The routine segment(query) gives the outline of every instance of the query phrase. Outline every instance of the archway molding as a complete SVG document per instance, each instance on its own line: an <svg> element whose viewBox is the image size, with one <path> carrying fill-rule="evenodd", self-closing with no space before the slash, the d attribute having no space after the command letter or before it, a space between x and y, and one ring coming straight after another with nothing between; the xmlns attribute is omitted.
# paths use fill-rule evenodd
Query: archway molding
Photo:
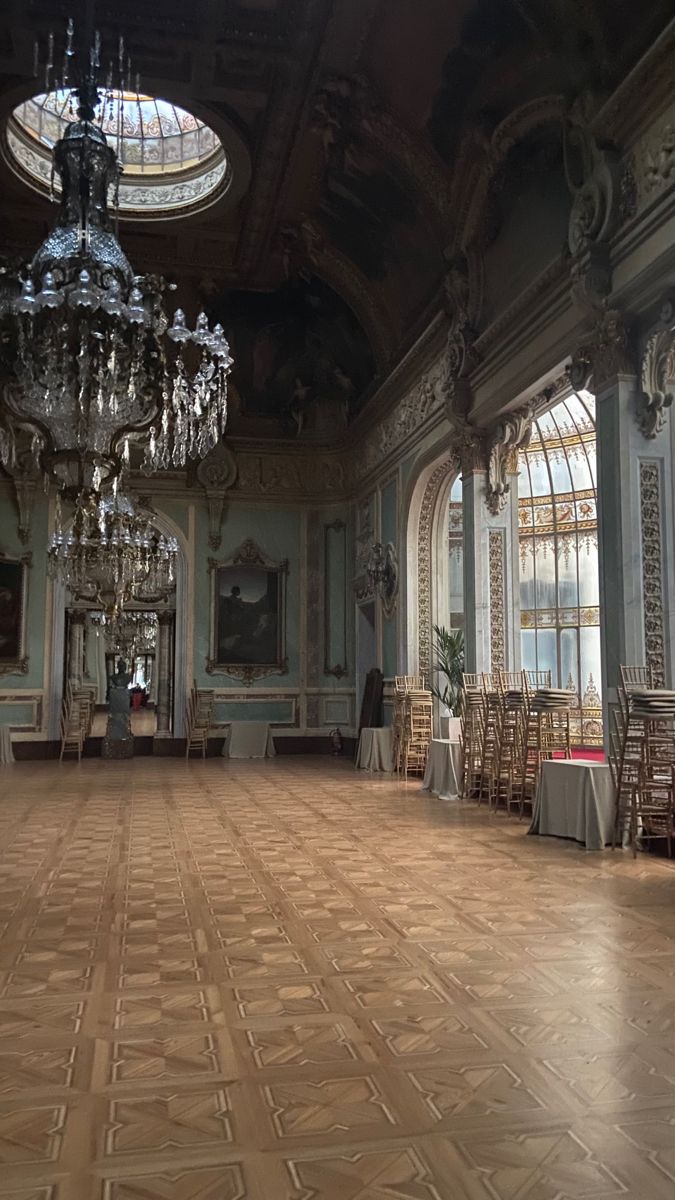
<svg viewBox="0 0 675 1200"><path fill-rule="evenodd" d="M449 612L450 590L448 542L449 524L448 520L450 493L459 471L458 455L447 450L422 458L406 495L406 619L404 623L405 648L400 660L407 663L408 673L423 673L429 681L432 677L432 629L434 624L446 624Z"/></svg>

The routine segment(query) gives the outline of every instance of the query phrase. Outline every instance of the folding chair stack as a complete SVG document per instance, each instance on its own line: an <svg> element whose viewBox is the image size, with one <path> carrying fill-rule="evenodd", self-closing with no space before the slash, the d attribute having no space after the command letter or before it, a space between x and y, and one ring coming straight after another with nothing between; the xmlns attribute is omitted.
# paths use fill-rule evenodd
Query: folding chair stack
<svg viewBox="0 0 675 1200"><path fill-rule="evenodd" d="M431 692L425 688L425 680L423 676L396 676L395 681L395 701L393 743L394 766L398 774L402 773L406 779L409 773L424 773L432 731L433 707Z"/></svg>
<svg viewBox="0 0 675 1200"><path fill-rule="evenodd" d="M211 724L213 711L213 692L209 689L198 689L195 683L190 692L186 712L186 759L194 751L200 751L204 759L206 757L209 732Z"/></svg>

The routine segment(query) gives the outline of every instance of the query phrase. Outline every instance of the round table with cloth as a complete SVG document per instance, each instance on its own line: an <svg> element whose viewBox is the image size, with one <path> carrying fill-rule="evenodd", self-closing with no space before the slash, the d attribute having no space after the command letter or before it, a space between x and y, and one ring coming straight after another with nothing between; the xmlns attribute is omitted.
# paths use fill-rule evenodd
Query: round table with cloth
<svg viewBox="0 0 675 1200"><path fill-rule="evenodd" d="M433 739L430 744L422 789L429 792L443 800L456 800L461 792L462 780L462 755L460 742L453 739Z"/></svg>
<svg viewBox="0 0 675 1200"><path fill-rule="evenodd" d="M393 768L393 732L391 727L373 728L366 728L361 730L355 767L371 771L391 772Z"/></svg>

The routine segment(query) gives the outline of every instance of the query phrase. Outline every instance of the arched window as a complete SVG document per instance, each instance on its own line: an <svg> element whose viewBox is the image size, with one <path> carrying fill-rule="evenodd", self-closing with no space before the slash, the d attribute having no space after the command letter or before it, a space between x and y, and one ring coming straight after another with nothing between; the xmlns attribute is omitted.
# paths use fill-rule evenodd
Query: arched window
<svg viewBox="0 0 675 1200"><path fill-rule="evenodd" d="M598 549L597 526L595 401L591 393L572 393L534 421L530 446L521 456L518 486L522 666L526 669L551 669L553 685L569 688L576 696L573 736L576 745L590 745L602 743Z"/></svg>

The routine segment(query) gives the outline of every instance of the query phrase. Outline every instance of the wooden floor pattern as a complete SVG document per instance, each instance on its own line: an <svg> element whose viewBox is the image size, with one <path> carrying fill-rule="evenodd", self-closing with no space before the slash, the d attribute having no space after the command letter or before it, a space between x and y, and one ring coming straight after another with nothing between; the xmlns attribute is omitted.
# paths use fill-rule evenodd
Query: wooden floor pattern
<svg viewBox="0 0 675 1200"><path fill-rule="evenodd" d="M416 782L403 787L328 760L279 759L264 764L145 758L132 763L19 764L0 773L0 1200L671 1200L675 1192L675 871L664 861L621 853L590 854L557 840L528 838L518 822L423 797Z"/></svg>

